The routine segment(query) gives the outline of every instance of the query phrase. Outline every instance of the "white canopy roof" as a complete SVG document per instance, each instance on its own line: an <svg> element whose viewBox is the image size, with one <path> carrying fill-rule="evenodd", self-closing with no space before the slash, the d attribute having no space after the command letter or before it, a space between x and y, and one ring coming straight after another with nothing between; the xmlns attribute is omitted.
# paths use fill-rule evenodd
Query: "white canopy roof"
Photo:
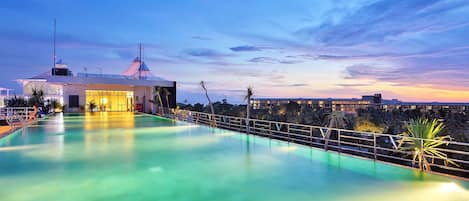
<svg viewBox="0 0 469 201"><path fill-rule="evenodd" d="M155 77L145 63L146 62L141 62L141 59L138 57L136 57L128 69L122 73L122 75L130 77L132 77L135 79L145 79L151 77Z"/></svg>

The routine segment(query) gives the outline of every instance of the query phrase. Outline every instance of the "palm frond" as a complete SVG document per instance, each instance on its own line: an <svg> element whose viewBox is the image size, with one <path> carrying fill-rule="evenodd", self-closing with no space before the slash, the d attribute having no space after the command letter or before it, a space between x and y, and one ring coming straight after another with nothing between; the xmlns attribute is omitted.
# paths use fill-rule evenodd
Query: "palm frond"
<svg viewBox="0 0 469 201"><path fill-rule="evenodd" d="M205 82L204 81L200 81L200 86L205 90L207 90L205 84Z"/></svg>
<svg viewBox="0 0 469 201"><path fill-rule="evenodd" d="M167 96L171 95L171 93L167 88L163 88L163 93L164 91L165 96Z"/></svg>
<svg viewBox="0 0 469 201"><path fill-rule="evenodd" d="M431 164L427 161L431 159L432 165L434 162L435 157L444 161L445 165L450 164L457 166L460 166L448 158L447 154L444 153L437 148L445 144L447 145L449 140L451 140L451 136L438 136L444 128L444 124L437 121L436 119L431 121L427 119L417 119L415 120L411 120L407 128L407 132L401 134L402 139L401 140L398 147L399 150L412 150L413 154L413 162L416 162L418 158L418 163L423 170L431 170Z"/></svg>
<svg viewBox="0 0 469 201"><path fill-rule="evenodd" d="M252 96L253 95L253 91L251 86L250 85L247 89L247 92L244 98L244 99L249 101L249 100Z"/></svg>

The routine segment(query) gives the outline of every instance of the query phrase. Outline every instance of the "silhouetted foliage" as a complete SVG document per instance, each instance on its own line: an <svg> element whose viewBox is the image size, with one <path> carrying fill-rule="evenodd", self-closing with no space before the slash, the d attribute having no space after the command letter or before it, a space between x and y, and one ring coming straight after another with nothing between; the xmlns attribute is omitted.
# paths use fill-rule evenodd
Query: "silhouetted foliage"
<svg viewBox="0 0 469 201"><path fill-rule="evenodd" d="M345 114L346 124L345 129L354 129L358 127L365 130L375 132L382 131L388 134L400 134L406 131L406 126L411 119L425 118L432 119L438 119L445 123L446 127L442 132L442 134L451 136L454 140L462 142L469 142L469 115L463 112L457 113L446 110L431 111L409 110L396 109L391 111L382 110L370 107L366 109L358 109L355 114ZM258 119L321 126L327 126L327 116L332 112L322 108L315 108L304 105L300 105L292 101L287 104L278 105L265 109L259 109L251 110L251 119ZM246 105L230 104L226 99L212 103L216 114L232 116L246 117ZM210 113L210 108L205 105L199 103L193 104L178 103L181 109Z"/></svg>

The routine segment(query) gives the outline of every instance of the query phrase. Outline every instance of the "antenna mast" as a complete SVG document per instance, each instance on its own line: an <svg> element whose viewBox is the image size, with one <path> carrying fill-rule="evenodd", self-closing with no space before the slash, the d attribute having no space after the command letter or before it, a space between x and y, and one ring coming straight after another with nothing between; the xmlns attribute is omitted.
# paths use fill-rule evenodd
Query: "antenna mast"
<svg viewBox="0 0 469 201"><path fill-rule="evenodd" d="M56 20L54 17L54 31L53 46L53 68L57 67L55 66L56 64Z"/></svg>
<svg viewBox="0 0 469 201"><path fill-rule="evenodd" d="M138 71L139 75L138 79L140 80L141 78L141 72L143 59L142 58L142 43L140 43L139 46L139 67Z"/></svg>

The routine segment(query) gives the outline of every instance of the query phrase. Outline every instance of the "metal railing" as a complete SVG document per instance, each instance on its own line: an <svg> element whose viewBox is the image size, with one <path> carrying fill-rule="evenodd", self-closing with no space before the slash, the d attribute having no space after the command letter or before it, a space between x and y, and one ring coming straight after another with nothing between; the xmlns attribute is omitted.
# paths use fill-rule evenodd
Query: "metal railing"
<svg viewBox="0 0 469 201"><path fill-rule="evenodd" d="M175 109L163 109L164 113L157 114L165 117L197 124L202 124L211 126L260 136L310 146L340 153L344 153L362 157L401 165L422 170L422 164L413 160L412 153L398 148L399 143L404 139L399 135L366 132L309 125L253 119L249 119L238 117L221 115ZM447 163L445 160L425 154L425 157L430 164L431 172L441 173L461 177L469 178L469 143L465 143L452 141L444 141L445 144L437 147L435 149L444 153L447 157L459 166L455 166ZM408 139L416 139L422 142L433 140L405 137Z"/></svg>
<svg viewBox="0 0 469 201"><path fill-rule="evenodd" d="M14 121L21 122L27 120L28 120L29 114L34 111L34 108L32 107L7 107L3 108L0 108L0 120L6 120L9 122L16 122Z"/></svg>

